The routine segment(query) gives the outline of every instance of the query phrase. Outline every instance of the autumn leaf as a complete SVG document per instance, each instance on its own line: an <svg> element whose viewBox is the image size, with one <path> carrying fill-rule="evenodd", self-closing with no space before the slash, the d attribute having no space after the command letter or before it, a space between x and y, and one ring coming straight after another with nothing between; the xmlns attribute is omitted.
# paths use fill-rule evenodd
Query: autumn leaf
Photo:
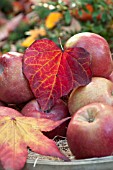
<svg viewBox="0 0 113 170"><path fill-rule="evenodd" d="M18 14L18 15L14 17L10 20L6 21L8 22L6 23L2 26L0 28L0 41L1 41L5 39L9 36L9 33L15 30L21 21L23 17L23 14Z"/></svg>
<svg viewBox="0 0 113 170"><path fill-rule="evenodd" d="M42 36L45 36L46 34L46 30L43 28L36 28L38 29L31 30L27 32L27 34L32 36L35 37L40 36L38 35Z"/></svg>
<svg viewBox="0 0 113 170"><path fill-rule="evenodd" d="M71 23L69 26L62 26L62 31L68 32L72 33L71 32L75 33L73 32L80 32L81 31L81 27L80 22L73 17L72 16Z"/></svg>
<svg viewBox="0 0 113 170"><path fill-rule="evenodd" d="M23 71L25 75L29 82L31 88L37 100L40 105L42 110L47 110L51 108L54 104L56 100L65 95L66 95L74 88L85 85L89 83L92 75L91 73L90 66L90 57L88 52L87 52L82 48L76 48L78 47L66 49L63 51L52 41L48 39L42 39L34 42L25 52L23 62Z"/></svg>
<svg viewBox="0 0 113 170"><path fill-rule="evenodd" d="M21 44L21 46L25 47L29 47L36 39L35 37L31 36L27 37Z"/></svg>
<svg viewBox="0 0 113 170"><path fill-rule="evenodd" d="M24 11L24 6L22 2L17 1L13 1L12 3L13 7L13 11L16 13L18 13Z"/></svg>
<svg viewBox="0 0 113 170"><path fill-rule="evenodd" d="M46 19L45 24L45 26L49 29L51 29L62 19L63 15L59 12L51 12Z"/></svg>
<svg viewBox="0 0 113 170"><path fill-rule="evenodd" d="M31 35L25 39L22 43L21 45L24 47L28 47L40 36L45 36L46 34L46 30L43 28L38 28L40 29L36 28L38 29L31 30L27 32L27 35Z"/></svg>
<svg viewBox="0 0 113 170"><path fill-rule="evenodd" d="M1 163L5 170L20 170L24 167L28 154L28 152L27 147L28 147L33 151L35 152L43 155L57 157L64 160L69 160L66 156L62 154L56 145L56 143L52 140L43 135L42 131L45 132L50 131L56 127L58 126L69 118L66 118L59 121L54 121L47 119L39 119L31 117L18 116L13 114L12 116L0 116L0 159Z"/></svg>

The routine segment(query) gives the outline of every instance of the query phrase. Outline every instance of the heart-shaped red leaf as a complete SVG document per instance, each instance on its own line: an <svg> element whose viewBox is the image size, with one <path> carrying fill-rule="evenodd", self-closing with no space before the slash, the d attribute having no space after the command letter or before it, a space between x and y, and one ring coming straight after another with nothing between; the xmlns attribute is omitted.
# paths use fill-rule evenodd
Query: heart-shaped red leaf
<svg viewBox="0 0 113 170"><path fill-rule="evenodd" d="M88 52L82 48L78 47L66 49L63 51L52 41L48 39L40 39L42 40L37 40L25 51L23 63L23 69L24 73L28 80L31 88L34 94L40 105L42 110L47 110L51 108L54 104L56 100L63 96L68 94L73 88L76 88L80 86L83 86L89 83L92 75L91 73L90 66L90 56Z"/></svg>

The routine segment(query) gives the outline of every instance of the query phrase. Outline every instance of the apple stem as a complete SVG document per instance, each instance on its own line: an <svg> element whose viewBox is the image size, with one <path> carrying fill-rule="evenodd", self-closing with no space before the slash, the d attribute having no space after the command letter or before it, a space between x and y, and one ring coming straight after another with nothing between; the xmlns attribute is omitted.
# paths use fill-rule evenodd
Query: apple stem
<svg viewBox="0 0 113 170"><path fill-rule="evenodd" d="M93 115L92 110L88 110L88 115L89 117L88 122L90 123L94 121L94 113Z"/></svg>
<svg viewBox="0 0 113 170"><path fill-rule="evenodd" d="M59 36L59 43L62 50L63 52L64 50L64 49L62 45L61 38Z"/></svg>

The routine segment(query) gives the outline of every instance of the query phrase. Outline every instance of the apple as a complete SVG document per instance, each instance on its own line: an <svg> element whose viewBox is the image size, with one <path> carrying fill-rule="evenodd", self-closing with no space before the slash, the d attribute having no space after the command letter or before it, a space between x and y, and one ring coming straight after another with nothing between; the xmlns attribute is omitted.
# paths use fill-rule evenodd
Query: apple
<svg viewBox="0 0 113 170"><path fill-rule="evenodd" d="M77 47L81 47L88 51L90 53L91 59L91 67L93 76L99 77L97 76L104 77L108 77L112 71L113 66L111 53L109 45L107 41L101 36L97 34L89 32L83 32L81 33L75 34L75 35L68 39L65 45L66 48L70 48L75 46Z"/></svg>
<svg viewBox="0 0 113 170"><path fill-rule="evenodd" d="M25 116L32 117L41 118L45 118L50 119L56 121L61 119L67 117L69 113L67 105L60 99L58 100L57 101L53 107L48 111L41 111L40 107L36 99L32 99L34 100L29 101L23 108L21 111L21 113Z"/></svg>
<svg viewBox="0 0 113 170"><path fill-rule="evenodd" d="M112 106L101 103L93 103L83 107L76 112L74 114L70 122L69 123L67 130L67 141L70 149L76 159L81 159L88 158L99 157L108 156L113 154L113 108Z"/></svg>
<svg viewBox="0 0 113 170"><path fill-rule="evenodd" d="M81 87L80 87L77 89L73 89L73 90L70 95L68 101L68 106L70 114L73 115L77 110L86 105L94 102L102 102L113 106L113 82L112 82L109 80L105 78L101 77L93 77L91 81L88 85Z"/></svg>
<svg viewBox="0 0 113 170"><path fill-rule="evenodd" d="M60 99L56 101L55 105L48 111L41 111L40 107L36 99L34 99L32 100L25 105L21 111L21 113L25 116L31 117L42 118L50 119L55 121L60 120L69 116L70 116L68 109L68 107L64 101ZM67 127L68 123L68 121L65 122L58 127L52 131L51 132L47 132L45 133L48 137L53 138L55 136L65 136L66 134Z"/></svg>
<svg viewBox="0 0 113 170"><path fill-rule="evenodd" d="M0 100L7 103L19 104L28 101L34 97L32 92L30 88L27 80L24 75L22 71L22 64L23 54L16 52L9 52L5 54L3 54L0 58Z"/></svg>

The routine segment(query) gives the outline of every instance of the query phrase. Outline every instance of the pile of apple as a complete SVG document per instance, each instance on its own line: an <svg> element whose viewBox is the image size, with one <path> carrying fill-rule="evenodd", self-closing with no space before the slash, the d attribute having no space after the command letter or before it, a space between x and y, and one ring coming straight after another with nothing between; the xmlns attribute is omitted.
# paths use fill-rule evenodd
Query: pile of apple
<svg viewBox="0 0 113 170"><path fill-rule="evenodd" d="M0 58L0 106L8 106L6 110L8 113L8 109L10 109L18 105L21 109L21 113L25 116L31 116L39 118L45 118L55 120L59 120L71 115L72 117L67 128L67 124L66 124L53 131L46 135L53 137L56 135L67 135L67 139L70 149L77 159L97 157L112 155L113 151L113 71L113 63L111 53L109 46L107 42L104 38L99 35L93 33L83 32L75 35L68 40L65 45L65 48L75 47L82 47L90 53L92 74L93 76L91 82L87 85L73 90L70 95L68 99L68 104L63 101L64 100L59 99L49 112L42 112L30 88L27 80L23 73L22 66L23 54L16 52L10 52L3 54ZM0 110L4 107L0 107Z"/></svg>
<svg viewBox="0 0 113 170"><path fill-rule="evenodd" d="M78 89L73 89L69 97L68 101L68 105L69 111L72 116L72 118L69 124L67 131L67 139L70 149L77 159L89 158L96 157L108 156L113 154L113 63L111 54L109 46L105 39L99 35L93 33L89 33L83 32L85 33L80 33L75 35L69 39L66 43L67 48L76 46L78 47L82 47L87 50L90 54L91 58L92 80L89 84L83 87L79 87Z"/></svg>

